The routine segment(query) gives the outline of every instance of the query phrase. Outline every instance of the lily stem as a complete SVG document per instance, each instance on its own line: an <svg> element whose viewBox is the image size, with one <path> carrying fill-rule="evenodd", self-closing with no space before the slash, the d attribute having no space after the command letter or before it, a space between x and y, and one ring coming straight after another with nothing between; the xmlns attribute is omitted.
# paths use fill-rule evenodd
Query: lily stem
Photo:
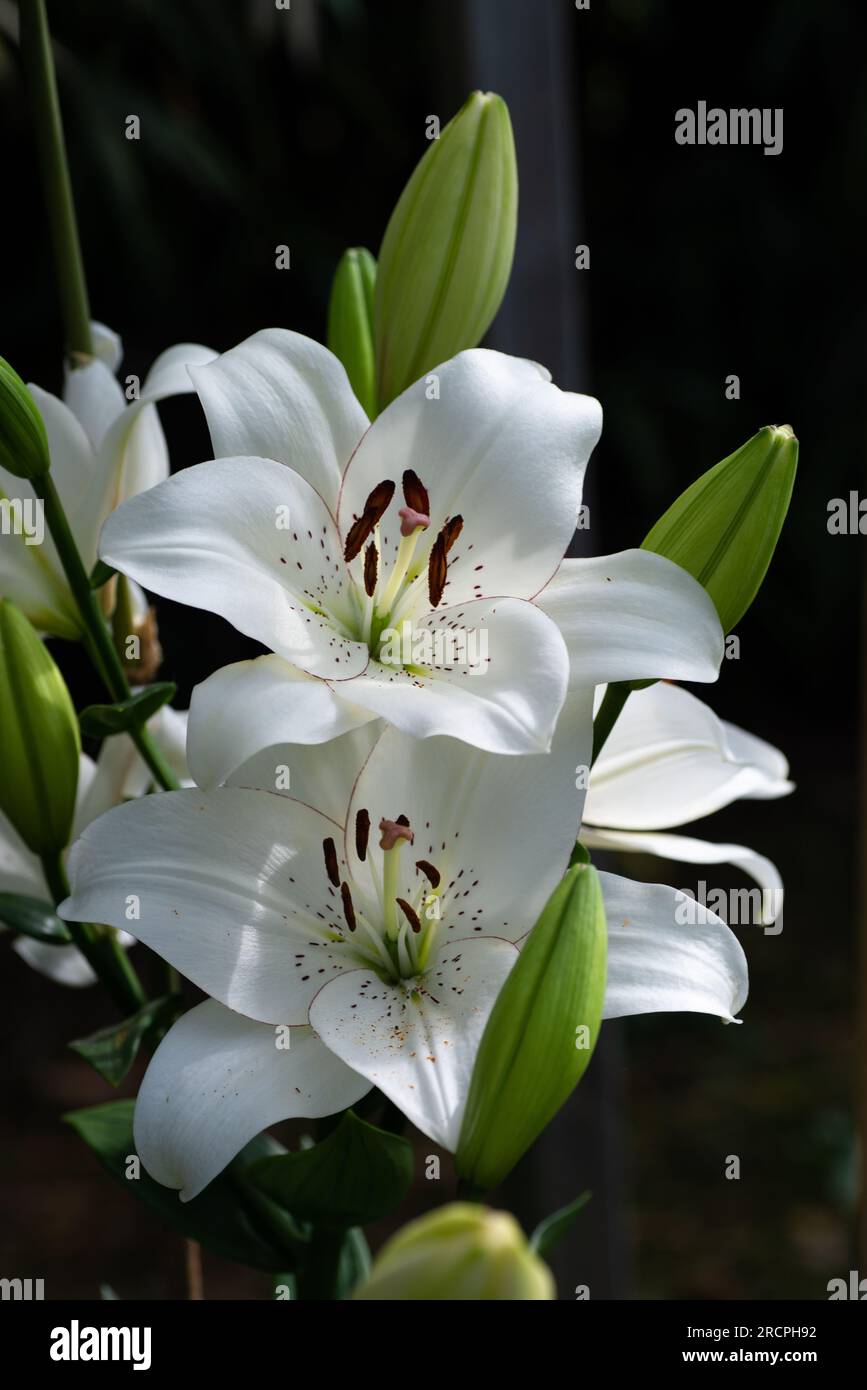
<svg viewBox="0 0 867 1390"><path fill-rule="evenodd" d="M90 358L93 352L88 295L70 178L57 88L51 37L44 0L19 0L22 65L35 127L37 153L51 233L57 281L63 322L65 349L70 359Z"/></svg>
<svg viewBox="0 0 867 1390"><path fill-rule="evenodd" d="M137 1012L147 1002L147 996L134 968L111 928L88 923L68 922L67 925L74 942L124 1016ZM69 895L69 883L59 854L43 856L42 861L43 874L56 906Z"/></svg>
<svg viewBox="0 0 867 1390"><path fill-rule="evenodd" d="M33 488L43 503L45 518L81 617L83 640L93 663L113 701L122 701L130 697L131 692L124 670L83 565L62 504L50 474L32 479ZM140 724L130 728L130 734L139 752L159 785L166 790L177 790L180 784L145 726Z"/></svg>
<svg viewBox="0 0 867 1390"><path fill-rule="evenodd" d="M593 744L591 762L591 767L594 765L622 710L631 692L630 682L613 682L608 685L604 698L593 724Z"/></svg>

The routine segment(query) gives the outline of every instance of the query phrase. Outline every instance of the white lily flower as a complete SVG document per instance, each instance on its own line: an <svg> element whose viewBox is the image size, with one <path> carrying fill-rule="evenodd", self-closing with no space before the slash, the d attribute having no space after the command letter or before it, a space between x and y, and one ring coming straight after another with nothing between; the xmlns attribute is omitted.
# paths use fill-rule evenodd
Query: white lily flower
<svg viewBox="0 0 867 1390"><path fill-rule="evenodd" d="M251 1137L281 1118L333 1114L377 1086L426 1134L449 1149L456 1145L476 1052L492 1005L525 937L568 863L583 805L574 774L574 756L590 758L590 693L571 701L559 722L550 757L504 758L469 749L450 739L415 740L392 727L355 730L323 747L282 749L291 770L291 795L274 795L282 768L262 755L218 790L169 793L122 805L89 827L70 855L72 895L60 908L62 917L127 925L127 903L138 903L137 935L212 997L176 1022L156 1052L141 1088L136 1111L136 1148L150 1174L188 1199L199 1193ZM601 874L610 930L606 1016L679 1009L733 1019L747 995L744 952L727 926L711 914L701 926L678 926L675 890Z"/></svg>
<svg viewBox="0 0 867 1390"><path fill-rule="evenodd" d="M51 475L69 519L85 568L91 569L97 558L97 541L103 521L116 505L169 476L168 450L155 405L158 400L192 390L186 366L206 364L216 356L211 350L196 344L181 344L159 355L142 384L138 399L128 402L115 374L122 356L120 339L102 324L93 323L95 355L90 362L67 373L62 400L32 383L29 387L45 423L51 456ZM73 639L81 633L78 614L50 534L38 538L35 519L30 530L5 527L0 544L0 595L14 601L41 632ZM22 482L0 467L0 500L6 497L25 519L36 502Z"/></svg>
<svg viewBox="0 0 867 1390"><path fill-rule="evenodd" d="M662 682L630 696L592 770L580 840L589 848L645 853L689 864L731 863L750 875L762 889L762 925L771 925L783 909L783 882L778 870L769 859L742 845L713 843L689 836L659 833L704 817L738 799L774 799L793 791L786 757L771 744L719 718L701 700L677 686Z"/></svg>
<svg viewBox="0 0 867 1390"><path fill-rule="evenodd" d="M142 796L151 785L152 775L128 735L117 735L105 740L96 761L81 753L75 815L71 834L74 840L97 817L127 799ZM48 901L46 886L39 858L29 850L7 818L0 813L0 893L20 894ZM20 934L12 944L16 953L32 967L57 983L73 987L85 987L96 982L97 976L75 945L54 946ZM187 713L164 705L149 722L149 728L158 747L178 777L189 785L185 753ZM119 940L124 947L134 944L134 937L121 930Z"/></svg>
<svg viewBox="0 0 867 1390"><path fill-rule="evenodd" d="M593 398L560 391L538 364L481 349L463 352L405 391L370 425L338 360L322 346L293 332L261 331L210 365L190 371L206 411L216 460L190 468L125 504L107 520L100 542L101 558L157 593L219 614L274 654L219 670L196 689L191 708L191 769L201 785L217 785L232 771L225 759L237 752L236 728L244 727L244 753L279 743L319 743L380 717L418 738L447 734L486 750L511 754L547 751L571 675L576 686L661 675L696 680L715 680L724 643L712 601L689 574L660 556L638 550L589 561L562 561L578 516L585 467L601 431L601 408Z"/></svg>

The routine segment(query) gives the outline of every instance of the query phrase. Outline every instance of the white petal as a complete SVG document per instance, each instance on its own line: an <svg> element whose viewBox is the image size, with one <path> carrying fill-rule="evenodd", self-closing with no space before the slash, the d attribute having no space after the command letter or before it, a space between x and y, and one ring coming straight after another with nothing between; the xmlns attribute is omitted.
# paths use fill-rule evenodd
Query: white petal
<svg viewBox="0 0 867 1390"><path fill-rule="evenodd" d="M415 626L414 632L441 630L447 634L453 624L487 637L489 660L470 672L465 667L432 664L430 676L415 675L395 666L372 661L364 674L334 689L342 696L418 738L446 735L490 752L511 754L547 752L568 683L568 656L558 629L532 603L508 598L463 604L459 609L443 609Z"/></svg>
<svg viewBox="0 0 867 1390"><path fill-rule="evenodd" d="M262 789L280 794L290 794L296 799L316 806L318 811L345 826L350 798L359 774L384 726L378 721L371 721L326 743L315 745L286 744L264 750L238 768L228 780L228 785ZM289 787L284 785L288 777Z"/></svg>
<svg viewBox="0 0 867 1390"><path fill-rule="evenodd" d="M595 831L586 826L581 832L581 840L589 848L607 849L616 852L633 852L649 854L683 863L696 864L727 863L739 867L759 884L762 890L760 910L756 917L757 924L767 925L773 923L783 910L783 885L781 876L772 861L745 846L733 844L718 844L690 837L654 832Z"/></svg>
<svg viewBox="0 0 867 1390"><path fill-rule="evenodd" d="M353 394L343 366L335 356L315 341L285 329L272 329L260 331L204 368L191 373L208 420L215 457L248 455L274 459L296 470L319 494L333 513L342 471L370 422Z"/></svg>
<svg viewBox="0 0 867 1390"><path fill-rule="evenodd" d="M788 769L784 757L766 743L722 723L707 705L678 686L661 683L630 696L593 769L584 820L592 825L631 830L663 829L697 820L743 796L771 797L784 795L793 788L784 778Z"/></svg>
<svg viewBox="0 0 867 1390"><path fill-rule="evenodd" d="M97 977L84 957L74 945L54 946L22 935L17 937L11 947L27 965L52 981L65 987L76 988L88 987L96 983Z"/></svg>
<svg viewBox="0 0 867 1390"><path fill-rule="evenodd" d="M94 356L103 361L113 373L117 372L123 357L123 348L120 336L112 329L99 321L91 320L91 326L92 344Z"/></svg>
<svg viewBox="0 0 867 1390"><path fill-rule="evenodd" d="M619 680L661 678L716 681L724 647L724 638L714 605L702 586L684 570L658 554L636 549L593 559L566 559L551 584L538 596L537 603L561 627L570 655L572 684L597 685Z"/></svg>
<svg viewBox="0 0 867 1390"><path fill-rule="evenodd" d="M377 418L350 461L341 493L338 518L344 536L375 485L388 478L398 482L398 494L381 522L382 554L390 557L399 539L400 478L404 469L413 469L429 491L431 523L415 554L424 557L448 516L462 515L465 527L449 558L448 601L453 604L481 597L504 595L530 598L550 580L573 535L586 465L601 432L601 408L595 399L558 390L538 365L499 353L479 349L463 352L433 371L439 382L439 399L427 399L427 377L413 384Z"/></svg>
<svg viewBox="0 0 867 1390"><path fill-rule="evenodd" d="M67 866L73 891L58 911L67 920L104 922L132 931L202 989L231 1008L263 1022L305 1024L309 1001L326 978L348 966L347 947L327 940L326 932L343 918L340 898L327 882L322 841L331 836L341 850L341 827L311 808L292 799L246 789L222 788L211 793L188 790L145 797L112 810L88 827L70 852ZM138 902L140 917L127 918L127 911Z"/></svg>
<svg viewBox="0 0 867 1390"><path fill-rule="evenodd" d="M588 761L592 738L589 691L582 700L572 700L559 721L551 753L514 759L471 750L451 739L414 740L392 728L385 729L358 778L347 819L346 856L355 880L376 891L370 880L370 859L378 861L378 852L371 847L365 866L358 861L354 841L356 812L366 809L375 828L382 817L392 820L404 814L409 820L416 840L401 851L401 896L413 904L425 879L414 866L419 859L432 864L441 876L441 940L486 933L514 940L528 932L565 870L577 836L584 793L576 789L576 766Z"/></svg>
<svg viewBox="0 0 867 1390"><path fill-rule="evenodd" d="M287 1034L265 1024L252 1022L209 999L183 1015L168 1032L150 1063L137 1098L134 1126L135 1145L147 1172L165 1186L181 1189L181 1200L190 1200L205 1188L252 1138L271 1125L296 1115L314 1119L350 1107L370 1089L369 1083L345 1066L305 1027L291 1030L289 1048L277 1046Z"/></svg>
<svg viewBox="0 0 867 1390"><path fill-rule="evenodd" d="M746 1001L748 986L747 961L736 937L721 919L707 910L705 923L691 924L677 920L684 908L683 895L664 885L643 884L606 873L600 873L608 925L608 973L604 1011L607 1018L656 1012L679 1011L709 1013L731 1023Z"/></svg>
<svg viewBox="0 0 867 1390"><path fill-rule="evenodd" d="M196 782L207 789L221 784L258 754L256 776L267 775L266 789L275 790L275 767L287 761L274 752L285 745L322 744L375 719L373 714L337 697L326 682L309 676L273 654L221 668L194 689L191 701L188 750L191 772ZM259 785L248 778L235 780L237 785ZM293 748L293 772L297 750Z"/></svg>
<svg viewBox="0 0 867 1390"><path fill-rule="evenodd" d="M338 612L348 604L348 580L333 522L319 496L293 471L268 459L234 458L208 462L187 469L121 506L105 522L100 543L100 556L151 591L224 616L241 632L259 641L307 672L343 681L365 669L370 657L366 645L343 638L313 607L323 605ZM281 524L288 514L288 530Z"/></svg>
<svg viewBox="0 0 867 1390"><path fill-rule="evenodd" d="M155 360L145 378L140 395L141 400L153 402L175 395L192 393L195 389L191 373L216 360L218 355L212 349L196 343L181 343L166 349Z"/></svg>
<svg viewBox="0 0 867 1390"><path fill-rule="evenodd" d="M382 1090L420 1131L449 1150L455 1150L478 1046L494 1001L518 954L513 944L490 937L450 942L422 982L384 984L370 971L357 970L330 981L315 999L310 1010L311 1023L325 1043L352 1068Z"/></svg>
<svg viewBox="0 0 867 1390"><path fill-rule="evenodd" d="M7 818L0 812L0 893L22 894L30 896L46 897L45 882L38 857L31 852Z"/></svg>
<svg viewBox="0 0 867 1390"><path fill-rule="evenodd" d="M105 362L95 358L86 364L68 372L64 385L64 400L84 429L94 450L98 449L109 427L124 408L125 404L123 392L111 369Z"/></svg>

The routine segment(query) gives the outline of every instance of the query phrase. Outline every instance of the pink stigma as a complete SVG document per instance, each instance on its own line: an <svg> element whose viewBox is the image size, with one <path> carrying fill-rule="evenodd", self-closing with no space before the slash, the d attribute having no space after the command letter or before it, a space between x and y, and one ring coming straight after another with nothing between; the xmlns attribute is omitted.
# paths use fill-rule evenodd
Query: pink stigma
<svg viewBox="0 0 867 1390"><path fill-rule="evenodd" d="M429 516L408 506L405 506L399 509L399 515L401 519L400 532L403 537L409 537L419 528L426 529L430 524Z"/></svg>
<svg viewBox="0 0 867 1390"><path fill-rule="evenodd" d="M378 825L381 833L380 848L384 850L391 850L401 838L411 844L414 840L414 835L409 826L383 818Z"/></svg>

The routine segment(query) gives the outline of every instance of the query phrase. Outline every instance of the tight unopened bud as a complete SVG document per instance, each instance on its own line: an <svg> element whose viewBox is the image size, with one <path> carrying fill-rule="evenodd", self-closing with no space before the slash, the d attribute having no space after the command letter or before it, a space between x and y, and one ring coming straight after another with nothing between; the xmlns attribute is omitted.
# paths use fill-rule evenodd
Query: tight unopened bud
<svg viewBox="0 0 867 1390"><path fill-rule="evenodd" d="M413 173L392 214L382 243L376 289L375 320L378 400L381 409L414 381L458 352L477 346L494 318L506 290L514 253L517 217L517 170L513 137L507 106L497 94L475 92L430 146Z"/></svg>
<svg viewBox="0 0 867 1390"><path fill-rule="evenodd" d="M8 599L0 603L0 808L28 847L36 855L49 855L59 853L69 842L76 797L80 752L79 728L71 698L61 674L44 643L22 613Z"/></svg>
<svg viewBox="0 0 867 1390"><path fill-rule="evenodd" d="M374 295L377 272L376 261L366 248L350 248L343 254L335 273L329 303L327 345L343 364L355 395L370 418L376 414L376 391L373 325Z"/></svg>
<svg viewBox="0 0 867 1390"><path fill-rule="evenodd" d="M642 542L642 547L665 556L685 569L702 584L714 602L724 631L730 633L751 605L768 569L789 507L798 461L798 444L790 425L764 427L735 452L697 479L667 510Z"/></svg>
<svg viewBox="0 0 867 1390"><path fill-rule="evenodd" d="M387 1241L376 1258L368 1278L352 1293L353 1300L410 1301L532 1301L553 1300L556 1296L553 1278L547 1266L533 1253L519 1225L512 1215L473 1204L453 1203L412 1222Z"/></svg>
<svg viewBox="0 0 867 1390"><path fill-rule="evenodd" d="M0 357L0 466L19 478L29 479L45 475L50 470L50 457L48 440L43 420L32 396L24 382L6 360Z"/></svg>

